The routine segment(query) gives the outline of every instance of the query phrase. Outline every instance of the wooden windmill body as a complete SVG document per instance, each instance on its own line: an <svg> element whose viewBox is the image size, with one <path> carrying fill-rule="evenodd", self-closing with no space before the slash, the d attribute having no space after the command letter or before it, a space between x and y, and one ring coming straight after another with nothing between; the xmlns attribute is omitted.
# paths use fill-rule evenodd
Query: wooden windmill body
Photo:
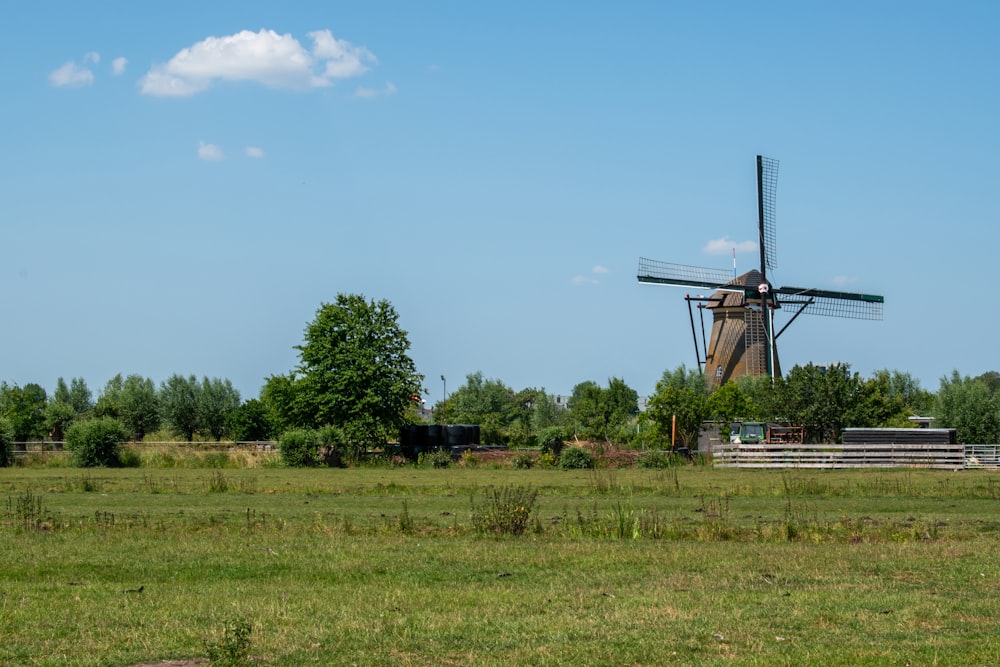
<svg viewBox="0 0 1000 667"><path fill-rule="evenodd" d="M719 290L702 306L712 314L712 327L709 341L705 350L705 367L710 387L715 388L730 380L744 375L759 376L768 374L769 360L774 369L774 375L781 375L777 354L773 352L767 338L767 318L771 315L767 300L756 291L761 283L761 277L759 271L753 270L733 279L732 284L745 289L739 291Z"/></svg>
<svg viewBox="0 0 1000 667"><path fill-rule="evenodd" d="M731 379L747 375L776 377L781 375L776 340L798 316L803 313L860 319L881 320L884 297L877 295L783 286L776 289L767 279L767 271L776 267L775 250L774 207L778 162L757 155L758 225L760 268L734 278L732 273L723 270L639 259L638 282L709 289L716 290L710 297L686 295L699 370L704 368L709 388L714 389ZM692 304L697 302L700 314L708 310L712 315L711 335L706 344L702 318L702 341L698 341ZM790 311L790 318L779 331L775 329L775 315L783 305Z"/></svg>

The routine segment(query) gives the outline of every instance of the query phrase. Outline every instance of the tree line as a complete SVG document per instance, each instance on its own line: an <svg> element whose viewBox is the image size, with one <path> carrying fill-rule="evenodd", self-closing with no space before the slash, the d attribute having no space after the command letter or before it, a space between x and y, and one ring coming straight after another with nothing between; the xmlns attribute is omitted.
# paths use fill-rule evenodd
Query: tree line
<svg viewBox="0 0 1000 667"><path fill-rule="evenodd" d="M297 366L288 373L267 377L257 397L243 400L228 379L174 375L159 383L140 375L115 375L95 398L83 378L59 379L51 395L35 382L20 386L0 382L0 441L62 440L74 425L94 420L114 420L124 437L137 441L164 428L179 438L249 441L272 440L292 431L324 434L305 441L355 452L394 442L401 426L422 420L418 402L423 380L409 355L409 340L391 303L340 293L334 303L323 303L305 329ZM577 384L566 402L540 388L514 389L477 371L469 374L462 385L436 406L431 419L437 423L479 423L484 444L531 446L570 438L605 441L624 447L664 449L672 444L694 448L703 422L742 420L785 422L803 426L808 442L836 442L843 427L907 426L910 415L934 416L936 426L957 428L960 442L983 444L1000 442L1000 374L992 371L973 378L955 373L942 379L936 394L926 390L907 372L884 369L865 379L845 364L821 367L810 364L793 368L777 379L743 377L710 392L700 371L682 366L665 372L640 412L638 393L618 377L603 384L590 380Z"/></svg>

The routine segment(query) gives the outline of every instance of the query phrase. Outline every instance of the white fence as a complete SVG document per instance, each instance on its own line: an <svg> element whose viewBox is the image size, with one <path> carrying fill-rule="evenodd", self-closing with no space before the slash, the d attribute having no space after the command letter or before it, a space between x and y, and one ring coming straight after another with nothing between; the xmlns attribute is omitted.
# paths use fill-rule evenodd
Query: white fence
<svg viewBox="0 0 1000 667"><path fill-rule="evenodd" d="M798 468L831 469L875 467L914 467L932 469L960 470L966 467L966 446L959 444L907 444L885 443L847 444L756 444L721 444L713 447L713 462L718 467L751 468ZM997 454L995 447L991 459L986 459L987 452L983 452L984 459L996 466Z"/></svg>

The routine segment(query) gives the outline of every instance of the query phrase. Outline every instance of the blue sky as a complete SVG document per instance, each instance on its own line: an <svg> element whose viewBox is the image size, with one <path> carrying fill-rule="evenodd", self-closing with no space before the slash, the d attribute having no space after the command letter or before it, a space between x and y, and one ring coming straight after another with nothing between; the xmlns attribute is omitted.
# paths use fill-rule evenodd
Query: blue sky
<svg viewBox="0 0 1000 667"><path fill-rule="evenodd" d="M568 394L578 382L620 377L641 394L651 393L664 370L695 362L683 289L637 284L638 257L728 269L731 249L756 240L754 155L778 158L776 283L883 294L887 300L881 323L802 316L779 340L782 365L843 360L865 376L882 367L910 372L932 391L952 368L973 376L1000 367L992 337L1000 316L989 299L1000 235L999 5L992 2L691 3L647 2L257 2L39 2L3 5L0 216L5 260L0 267L0 380L54 387L57 377L84 377L95 393L116 373L137 373L160 382L174 373L230 378L245 398L255 396L267 376L294 369L304 328L320 305L347 291L392 302L432 403L475 370L512 386ZM737 254L741 271L756 266L755 249Z"/></svg>

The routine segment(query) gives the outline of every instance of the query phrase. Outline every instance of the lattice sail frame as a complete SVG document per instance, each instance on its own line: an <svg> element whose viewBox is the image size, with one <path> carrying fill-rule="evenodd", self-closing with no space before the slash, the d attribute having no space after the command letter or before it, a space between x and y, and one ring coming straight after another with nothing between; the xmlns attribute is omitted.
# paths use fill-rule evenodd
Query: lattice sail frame
<svg viewBox="0 0 1000 667"><path fill-rule="evenodd" d="M775 208L778 172L779 160L758 156L760 209L760 240L762 251L762 257L767 269L774 270L777 266L776 235L776 219Z"/></svg>

